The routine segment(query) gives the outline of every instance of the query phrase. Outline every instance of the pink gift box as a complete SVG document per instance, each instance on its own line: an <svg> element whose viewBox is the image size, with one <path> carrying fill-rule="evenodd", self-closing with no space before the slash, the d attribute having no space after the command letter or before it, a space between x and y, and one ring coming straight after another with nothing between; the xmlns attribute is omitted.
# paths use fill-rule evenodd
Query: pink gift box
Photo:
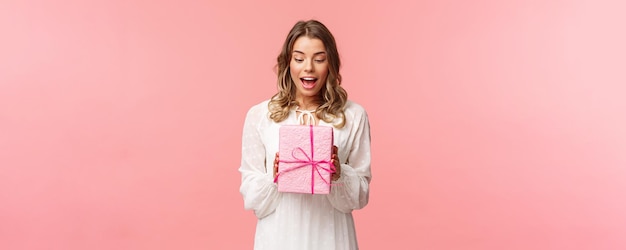
<svg viewBox="0 0 626 250"><path fill-rule="evenodd" d="M333 145L333 128L325 126L289 125L284 125L279 128L279 162L277 180L278 190L280 192L322 194L328 194L330 191L331 175L334 171L331 160L332 149Z"/></svg>

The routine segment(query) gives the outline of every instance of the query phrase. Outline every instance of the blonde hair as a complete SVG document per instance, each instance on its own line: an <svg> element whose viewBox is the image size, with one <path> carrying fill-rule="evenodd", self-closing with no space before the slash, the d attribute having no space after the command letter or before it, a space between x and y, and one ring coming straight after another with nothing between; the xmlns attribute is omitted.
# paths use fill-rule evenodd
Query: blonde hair
<svg viewBox="0 0 626 250"><path fill-rule="evenodd" d="M315 112L317 118L328 123L332 123L335 128L342 128L345 124L345 115L344 110L347 100L347 92L341 86L341 76L339 72L340 64L340 60L334 37L327 28L321 22L315 20L301 21L296 23L289 33L277 58L277 66L276 64L278 78L277 82L278 92L271 99L268 105L270 113L270 117L273 121L278 122L285 120L288 116L291 108L299 104L295 100L296 88L290 73L289 67L295 41L300 37L305 36L318 39L322 41L326 49L329 71L325 85L319 92L319 97L322 102ZM339 118L339 122L333 123L335 118Z"/></svg>

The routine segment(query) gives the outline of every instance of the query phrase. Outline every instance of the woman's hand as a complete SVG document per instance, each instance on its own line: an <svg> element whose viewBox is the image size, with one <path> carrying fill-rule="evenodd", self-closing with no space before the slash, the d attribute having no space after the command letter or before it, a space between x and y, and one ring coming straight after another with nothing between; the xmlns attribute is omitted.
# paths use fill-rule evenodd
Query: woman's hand
<svg viewBox="0 0 626 250"><path fill-rule="evenodd" d="M278 151L275 155L275 158L273 168L273 177L276 178L278 171L279 158L279 154Z"/></svg>
<svg viewBox="0 0 626 250"><path fill-rule="evenodd" d="M337 181L340 178L341 174L341 167L338 155L338 148L337 146L333 146L333 148L331 158L332 164L334 165L335 171L331 176L331 180L333 181Z"/></svg>

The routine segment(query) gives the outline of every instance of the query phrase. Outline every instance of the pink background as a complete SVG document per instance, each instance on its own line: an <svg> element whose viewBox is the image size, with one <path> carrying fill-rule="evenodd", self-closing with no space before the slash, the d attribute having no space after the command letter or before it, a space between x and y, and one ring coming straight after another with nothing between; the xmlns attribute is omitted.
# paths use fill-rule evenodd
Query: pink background
<svg viewBox="0 0 626 250"><path fill-rule="evenodd" d="M113 249L251 249L255 224L253 212L243 210L239 187L240 136L246 109L272 95L275 90L274 62L284 38L296 20L316 18L324 22L336 36L344 65L342 72L350 98L364 106L370 114L373 142L373 176L370 205L355 213L360 249L626 249L626 54L624 1L434 1L237 1L148 1L96 0L34 1L2 0L0 10L0 249L106 250Z"/></svg>

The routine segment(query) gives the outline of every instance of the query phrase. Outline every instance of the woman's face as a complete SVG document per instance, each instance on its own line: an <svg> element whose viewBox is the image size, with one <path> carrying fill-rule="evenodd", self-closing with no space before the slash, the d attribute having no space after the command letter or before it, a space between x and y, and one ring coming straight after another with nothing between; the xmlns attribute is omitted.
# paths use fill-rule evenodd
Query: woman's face
<svg viewBox="0 0 626 250"><path fill-rule="evenodd" d="M292 79L296 86L296 98L299 99L315 98L326 83L328 72L328 63L326 51L323 43L320 39L303 36L297 39L294 44L291 56L290 66L290 72Z"/></svg>

